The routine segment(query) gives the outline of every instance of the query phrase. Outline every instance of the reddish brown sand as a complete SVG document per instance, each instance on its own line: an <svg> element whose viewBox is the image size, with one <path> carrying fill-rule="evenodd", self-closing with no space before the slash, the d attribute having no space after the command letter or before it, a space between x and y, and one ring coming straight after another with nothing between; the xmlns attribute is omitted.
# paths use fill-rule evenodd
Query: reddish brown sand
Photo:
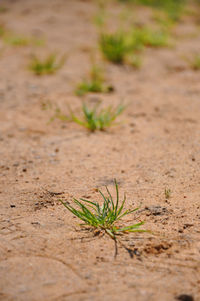
<svg viewBox="0 0 200 301"><path fill-rule="evenodd" d="M72 123L65 123L59 120L48 123L54 109L42 110L42 103L54 107L59 106L67 113L67 103L78 113L81 107L81 100L73 94L75 86L88 71L90 67L91 52L97 52L97 29L92 21L97 10L93 1L63 0L26 0L2 2L8 10L0 14L0 23L16 33L28 36L46 36L46 46L13 47L0 41L1 54L0 59L0 260L0 300L49 301L80 300L171 301L181 294L193 295L194 300L200 300L200 118L200 72L192 71L183 58L200 49L199 27L191 17L185 18L174 30L174 46L170 48L145 50L143 54L144 64L138 72L127 66L117 66L104 62L107 80L116 88L113 94L100 96L104 104L117 104L122 100L130 104L120 119L121 123L105 132L88 133L86 129ZM137 254L133 258L119 245L119 255L114 260L114 243L108 236L96 236L78 226L79 222L58 201L58 197L69 201L74 197L83 197L93 200L101 200L97 188L104 189L105 184L114 194L113 178L118 179L121 195L127 193L127 208L132 208L141 204L141 210L125 219L128 224L146 220L145 228L154 231L155 235L145 233L125 235L121 240ZM53 51L67 55L66 63L55 75L36 77L27 68L32 53L46 55ZM172 192L170 199L165 201L165 188L170 188ZM93 103L99 98L91 94L86 100ZM113 11L119 12L122 6L112 4ZM149 11L140 9L139 13L146 15Z"/></svg>

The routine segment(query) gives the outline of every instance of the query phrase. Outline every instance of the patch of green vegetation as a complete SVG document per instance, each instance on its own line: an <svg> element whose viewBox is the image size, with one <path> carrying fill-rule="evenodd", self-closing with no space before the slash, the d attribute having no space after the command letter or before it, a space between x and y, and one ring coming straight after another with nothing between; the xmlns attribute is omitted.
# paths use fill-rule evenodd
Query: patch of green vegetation
<svg viewBox="0 0 200 301"><path fill-rule="evenodd" d="M141 63L141 56L140 60L136 54L136 53L142 50L146 47L151 47L155 48L164 47L168 47L170 44L170 40L168 30L162 29L154 29L154 30L150 28L145 26L146 27L135 27L128 32L118 32L110 34L105 33L101 34L100 39L100 48L105 58L110 61L114 63L120 64L128 62L129 64L129 57L133 57L132 65L136 67L140 67Z"/></svg>
<svg viewBox="0 0 200 301"><path fill-rule="evenodd" d="M169 39L168 34L164 31L147 31L146 36L145 46L154 47L165 47L169 45Z"/></svg>
<svg viewBox="0 0 200 301"><path fill-rule="evenodd" d="M5 34L4 38L3 39L5 43L13 46L28 46L30 44L30 40L29 38L15 35Z"/></svg>
<svg viewBox="0 0 200 301"><path fill-rule="evenodd" d="M98 5L98 9L97 13L94 18L94 22L96 26L101 27L105 24L106 12L105 7L105 3L103 1L99 1Z"/></svg>
<svg viewBox="0 0 200 301"><path fill-rule="evenodd" d="M165 47L169 45L169 36L167 32L168 31L160 30L153 30L147 27L141 27L137 28L134 28L132 32L132 48L135 50L140 50L144 48L145 47Z"/></svg>
<svg viewBox="0 0 200 301"><path fill-rule="evenodd" d="M27 46L31 45L36 46L43 46L45 42L43 39L39 39L32 37L26 37L15 33L6 29L5 28L3 25L0 25L0 37L2 37L4 43L13 46Z"/></svg>
<svg viewBox="0 0 200 301"><path fill-rule="evenodd" d="M0 13L6 13L8 10L9 9L3 6L0 6Z"/></svg>
<svg viewBox="0 0 200 301"><path fill-rule="evenodd" d="M33 46L44 46L46 41L45 40L44 38L32 38L30 41Z"/></svg>
<svg viewBox="0 0 200 301"><path fill-rule="evenodd" d="M93 65L91 69L90 75L90 79L88 80L83 80L78 86L75 92L78 96L82 96L89 92L96 93L111 92L113 91L113 87L111 86L105 86L104 83L104 79L102 69L97 66L98 65Z"/></svg>
<svg viewBox="0 0 200 301"><path fill-rule="evenodd" d="M134 54L130 56L129 56L127 60L130 66L131 66L135 69L140 69L142 65L142 58L139 56L135 54Z"/></svg>
<svg viewBox="0 0 200 301"><path fill-rule="evenodd" d="M166 188L164 192L165 194L165 198L168 199L171 197L172 191L170 189Z"/></svg>
<svg viewBox="0 0 200 301"><path fill-rule="evenodd" d="M0 24L0 37L4 37L3 36L5 33L5 29L4 25Z"/></svg>
<svg viewBox="0 0 200 301"><path fill-rule="evenodd" d="M171 30L174 25L174 21L172 20L164 14L163 13L159 11L155 11L153 15L153 19L157 25L159 25L161 29L167 32L169 32L169 30Z"/></svg>
<svg viewBox="0 0 200 301"><path fill-rule="evenodd" d="M190 64L192 68L192 69L197 71L200 70L200 54L196 54L198 55L195 55L193 59L191 60Z"/></svg>
<svg viewBox="0 0 200 301"><path fill-rule="evenodd" d="M65 56L62 57L58 60L55 54L50 54L43 60L42 60L35 56L33 57L29 66L30 70L32 70L36 75L40 75L53 74L63 66L65 62Z"/></svg>
<svg viewBox="0 0 200 301"><path fill-rule="evenodd" d="M85 95L85 94L90 92L95 93L100 93L105 92L105 91L102 85L102 82L98 81L92 81L94 80L88 81L84 80L83 82L79 84L76 90L77 91L75 91L78 96L82 96Z"/></svg>
<svg viewBox="0 0 200 301"><path fill-rule="evenodd" d="M129 48L126 41L126 36L124 33L120 32L115 32L117 33L102 33L100 36L99 45L100 43L100 48L104 56L107 60L117 64L121 64L124 63L126 56L130 49Z"/></svg>
<svg viewBox="0 0 200 301"><path fill-rule="evenodd" d="M104 234L106 234L114 240L116 244L115 255L117 255L117 242L120 242L130 254L131 249L129 249L123 245L120 241L118 237L124 233L137 232L148 232L147 230L143 230L139 228L144 224L144 221L139 222L131 225L125 226L119 223L115 224L118 222L124 217L138 210L139 208L132 209L124 211L124 207L126 199L125 194L121 205L120 202L118 185L115 179L116 198L115 202L110 192L106 186L107 195L103 194L99 189L99 192L103 199L103 203L101 206L99 203L82 198L81 197L80 201L74 198L73 201L77 208L77 209L68 203L61 200L60 201L70 212L84 222L84 225L88 225L92 228L98 230Z"/></svg>
<svg viewBox="0 0 200 301"><path fill-rule="evenodd" d="M150 6L151 7L162 10L167 14L170 19L174 21L178 21L180 18L183 12L185 5L187 1L185 0L119 0L120 2L129 3L134 3L134 4Z"/></svg>
<svg viewBox="0 0 200 301"><path fill-rule="evenodd" d="M55 114L50 118L49 123L53 122L55 119L58 119L62 121L70 121L70 117L69 117L62 113L61 109L58 107L55 109ZM51 110L51 107L50 108Z"/></svg>
<svg viewBox="0 0 200 301"><path fill-rule="evenodd" d="M76 123L86 128L92 132L96 131L97 130L103 131L114 123L117 117L124 111L125 107L123 104L118 105L115 109L111 106L110 106L104 109L98 110L98 108L99 104L98 104L92 108L93 109L88 108L86 104L83 104L82 108L83 114L83 120L79 118L71 111L71 119Z"/></svg>

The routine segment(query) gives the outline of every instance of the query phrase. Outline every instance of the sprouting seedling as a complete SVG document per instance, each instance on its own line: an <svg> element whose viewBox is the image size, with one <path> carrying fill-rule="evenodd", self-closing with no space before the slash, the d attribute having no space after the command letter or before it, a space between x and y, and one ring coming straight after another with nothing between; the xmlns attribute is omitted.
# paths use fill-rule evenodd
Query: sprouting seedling
<svg viewBox="0 0 200 301"><path fill-rule="evenodd" d="M126 55L129 50L126 43L126 39L125 34L124 34L120 32L118 32L110 34L106 33L102 33L100 36L99 45L100 43L100 48L105 58L110 61L114 63L120 64L124 62Z"/></svg>
<svg viewBox="0 0 200 301"><path fill-rule="evenodd" d="M37 75L53 74L54 73L64 65L66 57L64 56L63 56L58 60L55 54L50 54L43 60L42 60L35 56L34 55L29 66L30 70L31 70Z"/></svg>
<svg viewBox="0 0 200 301"><path fill-rule="evenodd" d="M4 43L11 46L30 46L28 45L39 46L44 45L44 40L42 39L38 39L34 37L29 37L22 35L20 35L10 30L8 30L2 25L0 25L0 36L3 40Z"/></svg>
<svg viewBox="0 0 200 301"><path fill-rule="evenodd" d="M99 190L99 192L103 199L103 204L101 205L97 202L81 198L80 201L74 198L73 201L77 208L77 209L68 203L61 200L60 201L70 212L84 222L84 225L89 225L91 228L99 230L110 237L115 241L115 257L117 254L117 241L130 253L131 250L126 247L119 239L119 235L126 233L135 232L150 232L139 228L144 224L144 221L139 222L128 226L123 226L119 221L124 217L138 210L140 208L130 209L124 210L124 207L126 199L126 195L125 194L123 200L120 204L119 191L117 182L115 179L116 198L115 202L110 192L106 186L107 196Z"/></svg>
<svg viewBox="0 0 200 301"><path fill-rule="evenodd" d="M83 115L83 119L78 118L71 110L71 119L76 123L82 126L83 126L92 132L97 131L95 130L100 130L102 131L111 126L115 121L118 116L124 111L125 107L123 104L119 104L115 109L111 106L110 106L104 109L98 110L98 108L99 104L95 106L91 109L85 104L84 103L82 107Z"/></svg>
<svg viewBox="0 0 200 301"><path fill-rule="evenodd" d="M142 65L142 60L141 56L139 56L135 54L132 55L127 58L127 62L135 69L140 69Z"/></svg>
<svg viewBox="0 0 200 301"><path fill-rule="evenodd" d="M169 32L165 29L159 29L153 30L147 27L135 27L128 32L118 32L110 34L104 33L101 34L99 42L100 44L100 48L105 58L110 61L114 63L121 64L126 62L130 63L130 56L137 58L136 52L143 50L146 47L154 47L154 48L170 46L169 39ZM137 67L140 63L138 65L139 59L133 63L133 66L135 62Z"/></svg>
<svg viewBox="0 0 200 301"><path fill-rule="evenodd" d="M192 69L197 71L200 70L200 54L196 54L198 55L195 55L193 59L190 61L190 66L191 64Z"/></svg>
<svg viewBox="0 0 200 301"><path fill-rule="evenodd" d="M165 197L167 200L171 197L172 191L170 189L166 188L164 192L165 193Z"/></svg>
<svg viewBox="0 0 200 301"><path fill-rule="evenodd" d="M82 81L78 86L75 92L78 96L82 96L89 92L94 93L112 92L113 88L112 86L107 86L104 84L104 80L103 73L102 69L97 66L98 65L93 65L90 72L90 78Z"/></svg>
<svg viewBox="0 0 200 301"><path fill-rule="evenodd" d="M5 26L2 24L0 24L0 37L3 37L5 33Z"/></svg>
<svg viewBox="0 0 200 301"><path fill-rule="evenodd" d="M185 0L118 0L125 3L130 2L138 4L150 6L156 9L159 9L166 13L167 17L171 20L175 22L179 20L184 10L184 6L186 2Z"/></svg>
<svg viewBox="0 0 200 301"><path fill-rule="evenodd" d="M160 30L158 31L152 31L150 30L146 32L146 36L144 41L145 45L145 46L154 47L165 47L169 45L169 37L167 32L165 31Z"/></svg>
<svg viewBox="0 0 200 301"><path fill-rule="evenodd" d="M8 8L3 6L0 6L0 13L6 13L8 10Z"/></svg>
<svg viewBox="0 0 200 301"><path fill-rule="evenodd" d="M141 27L137 28L138 27L134 28L131 35L132 37L132 42L131 42L133 50L140 50L144 48L145 47L164 47L169 46L169 36L167 31L165 30L153 30L147 27Z"/></svg>
<svg viewBox="0 0 200 301"><path fill-rule="evenodd" d="M26 46L30 45L31 41L30 39L26 37L13 34L5 34L4 39L3 39L6 44L13 46Z"/></svg>
<svg viewBox="0 0 200 301"><path fill-rule="evenodd" d="M53 122L55 119L58 119L62 121L68 121L70 120L69 116L66 116L66 115L62 113L61 109L58 107L55 109L55 111L54 115L50 118L49 123Z"/></svg>
<svg viewBox="0 0 200 301"><path fill-rule="evenodd" d="M104 1L100 1L96 4L98 4L98 9L97 13L94 17L94 20L93 20L96 26L98 26L100 28L104 25L106 16L105 3Z"/></svg>

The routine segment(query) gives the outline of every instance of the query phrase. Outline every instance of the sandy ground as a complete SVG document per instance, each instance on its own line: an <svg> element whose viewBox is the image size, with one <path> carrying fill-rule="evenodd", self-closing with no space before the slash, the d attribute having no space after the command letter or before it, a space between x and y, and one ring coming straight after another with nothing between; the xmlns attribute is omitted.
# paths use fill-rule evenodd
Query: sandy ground
<svg viewBox="0 0 200 301"><path fill-rule="evenodd" d="M45 46L12 47L0 41L0 89L0 223L0 300L53 301L104 300L171 301L181 294L192 295L195 301L200 300L200 133L200 73L191 70L182 57L200 49L200 34L198 26L190 17L175 27L175 47L159 49L147 49L144 53L144 64L138 72L127 66L116 66L102 61L106 70L106 78L116 88L113 94L99 96L89 95L85 99L93 104L100 97L104 104L118 104L122 99L130 105L120 117L120 124L104 132L88 133L86 129L72 123L65 123L58 120L48 124L54 109L43 110L44 104L54 107L59 106L67 113L67 103L75 110L80 111L81 100L73 94L75 86L88 71L90 66L91 51L96 51L98 30L92 22L98 8L92 1L68 0L27 0L11 1L2 2L8 10L0 14L0 23L19 34L46 38ZM101 200L97 188L104 189L105 184L114 193L113 178L118 180L121 194L127 193L127 209L141 205L141 209L135 214L129 216L126 222L147 221L144 228L154 231L155 235L145 233L125 235L122 241L136 253L132 259L120 245L118 257L114 259L114 242L106 236L97 236L79 227L79 222L59 203L58 198L69 201L74 197ZM47 54L52 51L67 55L66 64L54 75L39 77L33 75L27 68L31 53ZM170 188L172 192L170 199L165 200L164 188ZM113 4L113 10L119 11L123 6Z"/></svg>

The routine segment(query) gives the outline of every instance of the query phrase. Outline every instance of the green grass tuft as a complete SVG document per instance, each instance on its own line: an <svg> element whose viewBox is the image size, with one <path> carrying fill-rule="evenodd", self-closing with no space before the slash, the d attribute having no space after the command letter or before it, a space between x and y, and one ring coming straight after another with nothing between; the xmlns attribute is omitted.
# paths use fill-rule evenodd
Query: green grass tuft
<svg viewBox="0 0 200 301"><path fill-rule="evenodd" d="M30 45L30 40L29 38L16 35L10 35L6 34L4 37L4 43L5 43L12 46L26 46Z"/></svg>
<svg viewBox="0 0 200 301"><path fill-rule="evenodd" d="M145 27L141 27L143 28L134 28L132 32L132 48L135 50L141 50L145 47L165 47L169 45L169 36L167 32L163 30L153 30L149 28Z"/></svg>
<svg viewBox="0 0 200 301"><path fill-rule="evenodd" d="M41 75L52 74L62 67L65 61L65 56L61 57L58 61L55 54L50 54L48 57L43 60L40 60L38 57L34 56L29 66L30 70L31 70L37 75Z"/></svg>
<svg viewBox="0 0 200 301"><path fill-rule="evenodd" d="M129 64L130 65L134 68L136 69L140 69L142 65L142 58L139 56L135 54L134 54L130 56L129 56L127 60Z"/></svg>
<svg viewBox="0 0 200 301"><path fill-rule="evenodd" d="M0 6L0 13L6 13L8 10L8 8L3 6Z"/></svg>
<svg viewBox="0 0 200 301"><path fill-rule="evenodd" d="M99 45L100 43L100 48L104 56L107 60L117 64L122 64L124 61L128 51L129 51L126 41L125 34L124 34L120 32L115 32L117 33L102 33L100 36Z"/></svg>
<svg viewBox="0 0 200 301"><path fill-rule="evenodd" d="M165 198L168 199L170 198L172 193L171 189L166 188L164 192L165 194Z"/></svg>
<svg viewBox="0 0 200 301"><path fill-rule="evenodd" d="M98 110L98 105L92 108L93 109L88 108L86 104L83 104L82 108L83 114L83 120L78 118L72 111L71 114L71 119L76 123L86 128L92 132L98 130L102 131L111 126L115 121L118 116L124 111L125 107L123 104L118 105L115 109L111 106L108 106L110 107L104 109Z"/></svg>
<svg viewBox="0 0 200 301"><path fill-rule="evenodd" d="M195 57L191 60L190 64L193 70L197 71L200 70L200 54L199 54L195 55Z"/></svg>
<svg viewBox="0 0 200 301"><path fill-rule="evenodd" d="M3 37L5 33L5 29L4 25L0 24L0 37Z"/></svg>
<svg viewBox="0 0 200 301"><path fill-rule="evenodd" d="M6 29L3 25L0 25L0 36L5 44L12 46L27 46L31 45L36 46L43 46L45 42L43 39L38 39L34 37L28 37L21 35L16 34L16 33Z"/></svg>
<svg viewBox="0 0 200 301"><path fill-rule="evenodd" d="M107 195L103 194L99 189L99 192L103 199L103 204L101 205L95 201L91 201L81 198L80 201L76 199L73 200L75 205L77 206L77 209L71 205L61 200L60 200L63 205L74 215L84 222L84 224L103 231L107 234L112 238L116 240L118 234L134 232L147 232L147 230L138 229L144 224L144 221L127 226L123 226L119 224L115 224L118 222L124 217L138 210L139 208L124 210L125 201L127 200L125 194L123 200L120 205L118 185L115 179L116 198L115 202L110 192L106 186Z"/></svg>
<svg viewBox="0 0 200 301"><path fill-rule="evenodd" d="M136 59L137 57L136 53L142 50L146 47L151 47L156 48L169 46L169 34L168 30L164 29L158 29L154 30L150 28L146 27L136 27L128 32L118 32L110 34L105 33L101 34L100 39L100 48L104 56L107 60L117 64L129 63L129 57L136 58L132 63L136 67L140 67L141 59Z"/></svg>
<svg viewBox="0 0 200 301"><path fill-rule="evenodd" d="M104 80L102 71L98 66L94 65L93 64L90 74L90 79L88 80L84 80L80 83L75 91L75 92L78 96L82 96L90 92L95 93L111 92L113 91L113 87L111 86L105 86L104 84Z"/></svg>
<svg viewBox="0 0 200 301"><path fill-rule="evenodd" d="M142 5L150 6L151 7L164 11L168 17L170 19L173 21L179 21L180 18L183 12L186 2L189 2L185 0L119 0L120 2L137 4Z"/></svg>
<svg viewBox="0 0 200 301"><path fill-rule="evenodd" d="M97 81L93 80L89 81L85 80L79 84L76 90L77 91L75 91L78 96L82 96L90 92L93 93L100 93L104 92L104 89L101 81Z"/></svg>

